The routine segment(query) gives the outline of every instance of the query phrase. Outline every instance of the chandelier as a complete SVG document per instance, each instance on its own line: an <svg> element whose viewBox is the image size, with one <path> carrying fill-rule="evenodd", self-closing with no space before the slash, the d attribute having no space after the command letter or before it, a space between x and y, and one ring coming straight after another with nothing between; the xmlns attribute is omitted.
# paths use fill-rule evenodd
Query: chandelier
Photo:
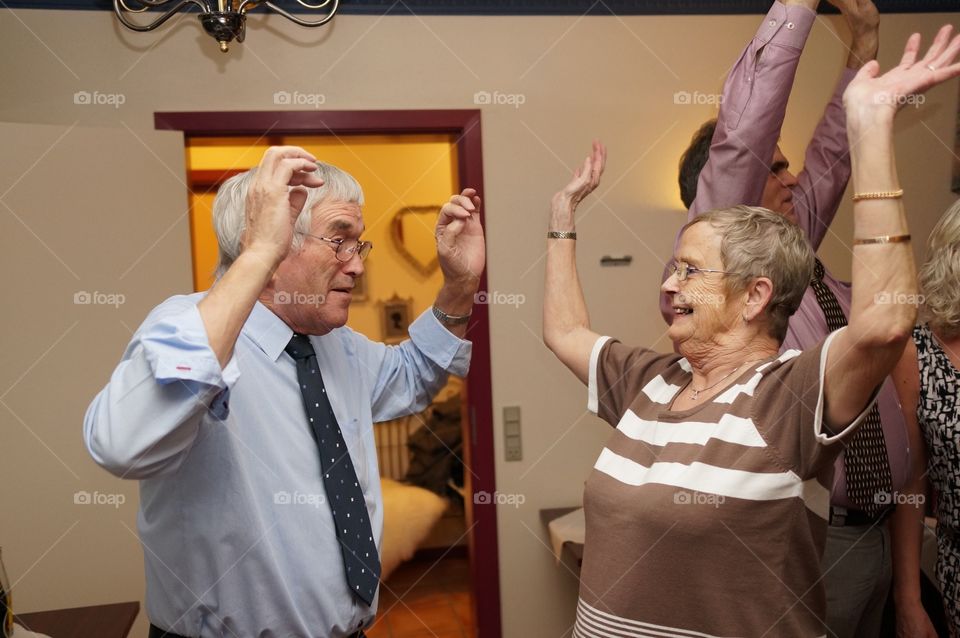
<svg viewBox="0 0 960 638"><path fill-rule="evenodd" d="M268 0L213 0L216 5L211 5L209 0L114 0L114 10L121 23L129 29L140 32L151 31L164 23L181 9L193 4L201 10L199 18L204 30L218 41L220 50L226 53L229 49L229 43L235 39L239 42L244 42L246 12L261 4L301 26L308 27L317 27L325 24L333 18L338 8L339 0L324 0L318 4L311 4L302 0L296 0L300 5L311 10L327 10L319 20L311 21L299 18ZM151 23L140 24L130 19L130 14L142 13L152 9L167 10ZM135 4L132 8L129 3Z"/></svg>

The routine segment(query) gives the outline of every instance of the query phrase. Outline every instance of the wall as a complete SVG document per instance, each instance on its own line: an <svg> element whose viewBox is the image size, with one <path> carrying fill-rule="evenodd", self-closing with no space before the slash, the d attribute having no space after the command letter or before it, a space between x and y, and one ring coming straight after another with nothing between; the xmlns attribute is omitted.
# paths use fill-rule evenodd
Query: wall
<svg viewBox="0 0 960 638"><path fill-rule="evenodd" d="M51 252L68 251L73 268L99 273L110 286L110 259L136 249L147 254L134 271L144 279L135 304L123 308L124 321L134 327L152 304L176 290L189 290L188 224L136 218L138 183L105 185L117 161L91 154L90 162L104 162L103 181L71 198L56 192L56 175L72 168L48 163L48 148L68 144L90 126L110 127L115 142L141 163L145 183L171 198L169 206L183 208L182 191L170 175L183 169L151 158L152 112L176 110L274 110L274 93L282 90L328 109L425 108L476 108L475 93L490 91L491 103L482 106L490 288L494 291L525 296L525 303L491 308L494 406L522 405L524 461L503 463L500 421L494 424L498 444L497 479L500 491L525 495L524 505L499 509L501 588L505 637L568 635L576 598L575 578L552 561L537 510L579 503L584 480L609 430L585 412L585 392L542 346L539 335L543 245L549 199L597 137L611 145L608 169L600 190L582 207L579 228L581 273L596 329L628 341L668 348L654 300L661 269L683 218L675 184L676 161L695 127L713 114L712 106L674 104L675 91L716 93L728 68L754 30L760 17L338 17L326 31L304 31L275 17L251 16L247 42L222 56L192 17L174 20L159 32L141 35L123 31L108 14L89 12L0 11L0 41L9 63L0 68L0 121L60 125L65 137L33 135L3 145L2 200L25 222L57 205L84 220L81 234L63 238L52 221L33 237L7 208L0 211L10 305L18 310L4 313L4 334L16 336L3 353L2 392L23 376L4 399L23 422L2 410L3 502L7 511L0 528L12 579L20 577L17 607L26 610L135 598L143 590L139 551L128 529L134 520L130 502L115 521L102 514L69 531L74 481L51 454L84 466L83 479L135 497L133 486L112 480L84 460L78 433L85 404L105 381L129 334L120 326L105 328L96 338L72 333L52 344L80 311L65 307L53 313L43 299L46 288L77 289ZM904 113L898 132L899 165L914 235L922 239L954 198L949 189L957 91L956 85L933 90L923 108ZM844 30L836 18L817 22L800 69L782 146L796 166L842 63ZM886 16L882 62L890 66L911 29L931 36L936 26L955 15ZM850 203L846 203L823 250L825 261L839 273L849 273ZM73 104L78 90L125 96L122 106ZM45 377L54 360L71 362L51 404ZM603 254L633 254L631 268L599 269ZM32 179L19 183L17 167L28 170ZM52 352L33 368L38 352ZM48 451L23 424L47 441Z"/></svg>

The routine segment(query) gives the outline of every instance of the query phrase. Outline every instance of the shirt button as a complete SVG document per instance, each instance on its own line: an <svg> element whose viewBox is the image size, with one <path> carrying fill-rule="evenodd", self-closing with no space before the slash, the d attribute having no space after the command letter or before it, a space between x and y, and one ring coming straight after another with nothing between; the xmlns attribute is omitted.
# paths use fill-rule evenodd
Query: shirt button
<svg viewBox="0 0 960 638"><path fill-rule="evenodd" d="M788 22L786 25L787 28L791 30L792 30L795 28L795 24L791 22Z"/></svg>
<svg viewBox="0 0 960 638"><path fill-rule="evenodd" d="M773 27L777 25L777 21L773 19L772 18L769 22L769 26Z"/></svg>

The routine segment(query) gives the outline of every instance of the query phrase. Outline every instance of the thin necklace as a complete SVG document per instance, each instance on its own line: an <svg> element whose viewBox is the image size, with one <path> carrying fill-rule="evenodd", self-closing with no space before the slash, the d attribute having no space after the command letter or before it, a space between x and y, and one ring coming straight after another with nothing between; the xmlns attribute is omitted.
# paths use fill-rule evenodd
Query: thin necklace
<svg viewBox="0 0 960 638"><path fill-rule="evenodd" d="M713 384L707 387L698 389L693 387L690 388L691 394L691 398L694 400L698 400L699 393L712 389L737 372L746 366L758 360L752 360L742 364L737 368L733 370L729 373ZM692 377L689 383L692 387L693 380Z"/></svg>

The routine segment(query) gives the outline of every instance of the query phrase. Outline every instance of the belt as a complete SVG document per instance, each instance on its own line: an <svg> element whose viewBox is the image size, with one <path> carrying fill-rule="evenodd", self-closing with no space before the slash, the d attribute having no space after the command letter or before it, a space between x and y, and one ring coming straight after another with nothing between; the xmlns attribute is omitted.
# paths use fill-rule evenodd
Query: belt
<svg viewBox="0 0 960 638"><path fill-rule="evenodd" d="M149 638L187 638L187 637L167 631L161 629L151 623L149 633ZM362 630L355 633L350 634L348 638L366 638L366 636Z"/></svg>
<svg viewBox="0 0 960 638"><path fill-rule="evenodd" d="M837 506L831 506L829 524L836 527L853 526L867 526L884 521L894 508L887 508L876 515L870 515L860 510L850 509Z"/></svg>

